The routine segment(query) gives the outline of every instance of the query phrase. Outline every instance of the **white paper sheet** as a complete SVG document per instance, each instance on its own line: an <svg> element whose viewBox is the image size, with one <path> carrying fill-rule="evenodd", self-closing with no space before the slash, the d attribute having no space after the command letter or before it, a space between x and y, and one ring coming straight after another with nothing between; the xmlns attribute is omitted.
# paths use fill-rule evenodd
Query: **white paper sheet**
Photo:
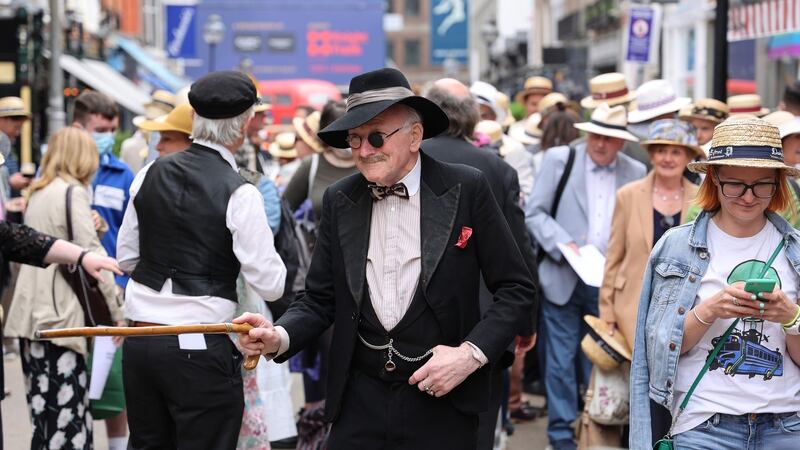
<svg viewBox="0 0 800 450"><path fill-rule="evenodd" d="M94 343L89 391L89 396L91 400L99 400L102 396L117 348L113 342L112 337L104 336L94 338Z"/></svg>
<svg viewBox="0 0 800 450"><path fill-rule="evenodd" d="M580 255L576 254L572 249L563 244L556 244L567 261L584 283L590 286L599 288L602 284L605 261L605 258L596 247L590 244L584 246L579 249Z"/></svg>

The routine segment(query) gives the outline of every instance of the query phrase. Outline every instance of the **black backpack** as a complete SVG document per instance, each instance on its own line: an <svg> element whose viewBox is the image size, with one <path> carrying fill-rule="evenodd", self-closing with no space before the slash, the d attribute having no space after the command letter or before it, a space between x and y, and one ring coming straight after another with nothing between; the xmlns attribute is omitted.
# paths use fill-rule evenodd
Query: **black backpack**
<svg viewBox="0 0 800 450"><path fill-rule="evenodd" d="M274 239L274 245L286 268L286 276L284 293L278 300L266 303L273 315L275 321L286 311L298 292L303 289L311 257L302 229L295 220L286 200L281 198L281 211L280 228Z"/></svg>

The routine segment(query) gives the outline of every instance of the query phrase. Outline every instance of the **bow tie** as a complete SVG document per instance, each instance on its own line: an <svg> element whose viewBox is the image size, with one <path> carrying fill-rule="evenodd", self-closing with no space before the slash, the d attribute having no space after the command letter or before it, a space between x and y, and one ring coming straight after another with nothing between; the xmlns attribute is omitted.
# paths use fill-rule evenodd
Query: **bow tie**
<svg viewBox="0 0 800 450"><path fill-rule="evenodd" d="M384 186L373 183L368 183L367 187L368 187L370 194L374 200L379 201L390 195L395 195L402 198L408 199L409 195L407 187L402 183L397 183L391 186Z"/></svg>
<svg viewBox="0 0 800 450"><path fill-rule="evenodd" d="M607 165L603 166L599 165L595 165L592 169L592 172L596 173L605 171L610 173L613 172L615 167L612 165Z"/></svg>

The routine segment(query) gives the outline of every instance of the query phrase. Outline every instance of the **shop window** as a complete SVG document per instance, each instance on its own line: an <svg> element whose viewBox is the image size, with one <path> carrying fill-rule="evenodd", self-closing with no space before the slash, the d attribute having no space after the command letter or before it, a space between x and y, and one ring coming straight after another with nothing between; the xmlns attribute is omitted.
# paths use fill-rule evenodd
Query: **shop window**
<svg viewBox="0 0 800 450"><path fill-rule="evenodd" d="M420 41L416 39L412 40L405 40L405 66L419 66L421 63L421 48Z"/></svg>

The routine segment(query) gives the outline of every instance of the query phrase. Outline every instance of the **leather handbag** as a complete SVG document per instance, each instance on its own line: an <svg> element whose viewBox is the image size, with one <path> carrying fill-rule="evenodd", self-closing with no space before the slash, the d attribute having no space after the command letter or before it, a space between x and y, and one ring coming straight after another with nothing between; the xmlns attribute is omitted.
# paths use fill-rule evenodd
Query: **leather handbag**
<svg viewBox="0 0 800 450"><path fill-rule="evenodd" d="M86 326L113 325L110 311L103 293L99 288L97 280L86 273L83 267L79 264L61 264L58 268L60 273L71 287L82 307ZM71 196L74 185L70 185L66 192L66 220L68 239L71 243L74 238L72 225Z"/></svg>

